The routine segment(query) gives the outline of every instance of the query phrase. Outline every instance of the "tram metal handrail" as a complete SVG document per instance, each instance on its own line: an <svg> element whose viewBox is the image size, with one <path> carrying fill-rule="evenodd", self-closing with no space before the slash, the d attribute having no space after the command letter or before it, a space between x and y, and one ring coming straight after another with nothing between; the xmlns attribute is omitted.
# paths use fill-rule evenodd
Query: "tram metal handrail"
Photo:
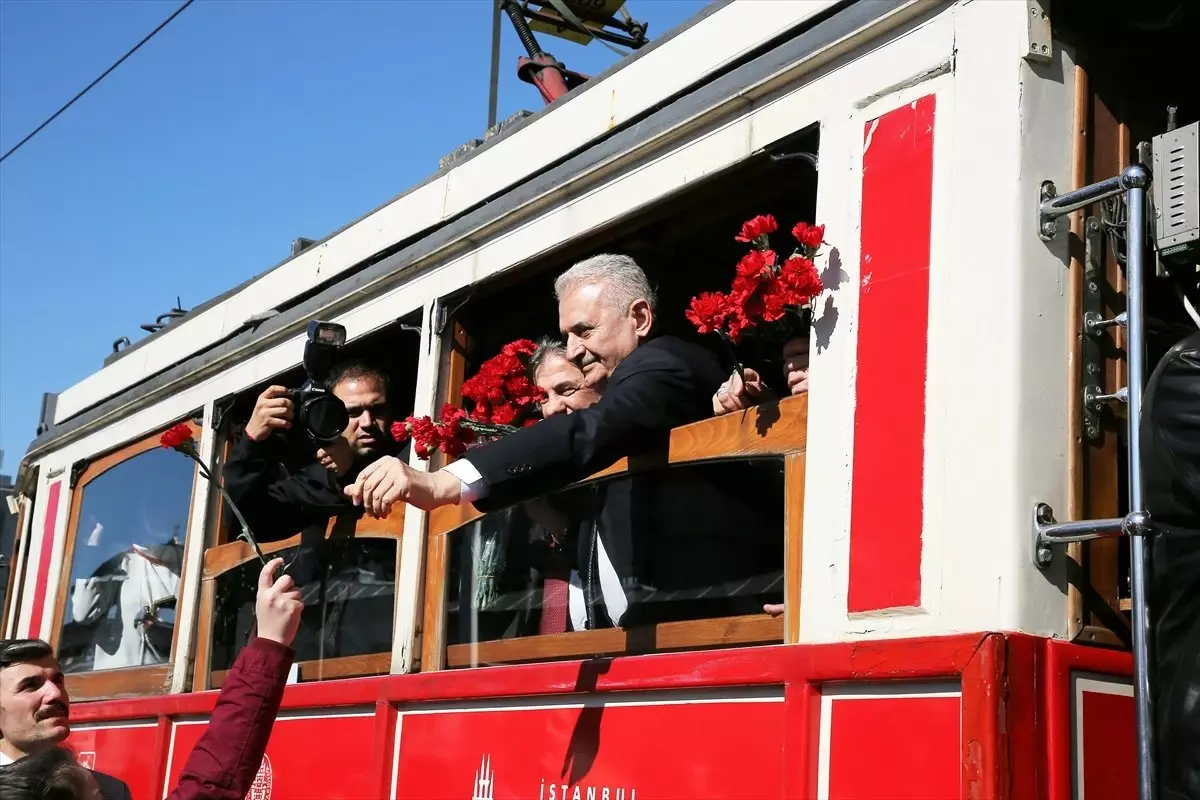
<svg viewBox="0 0 1200 800"><path fill-rule="evenodd" d="M1125 518L1063 522L1054 522L1052 509L1042 502L1034 506L1034 561L1042 570L1052 563L1052 545L1125 535L1129 536L1131 552L1130 570L1134 673L1134 693L1138 748L1139 800L1156 800L1156 790L1150 680L1148 594L1148 534L1152 533L1152 524L1145 510L1139 425L1145 379L1144 264L1146 241L1146 192L1152 181L1151 171L1140 163L1125 168L1120 175L1057 197L1053 182L1042 182L1038 207L1038 236L1049 241L1058 231L1057 219L1080 208L1125 192L1128 211L1125 228L1127 248L1126 324L1128 336L1128 387L1104 398L1127 402L1127 453L1130 513Z"/></svg>

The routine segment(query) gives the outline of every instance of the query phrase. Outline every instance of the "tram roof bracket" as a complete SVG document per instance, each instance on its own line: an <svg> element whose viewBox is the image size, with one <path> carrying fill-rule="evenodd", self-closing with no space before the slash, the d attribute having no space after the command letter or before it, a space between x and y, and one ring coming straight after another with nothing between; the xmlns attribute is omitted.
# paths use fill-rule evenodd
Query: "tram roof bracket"
<svg viewBox="0 0 1200 800"><path fill-rule="evenodd" d="M1026 31L1023 56L1027 61L1046 64L1051 63L1053 54L1052 32L1050 17L1042 0L1027 0Z"/></svg>

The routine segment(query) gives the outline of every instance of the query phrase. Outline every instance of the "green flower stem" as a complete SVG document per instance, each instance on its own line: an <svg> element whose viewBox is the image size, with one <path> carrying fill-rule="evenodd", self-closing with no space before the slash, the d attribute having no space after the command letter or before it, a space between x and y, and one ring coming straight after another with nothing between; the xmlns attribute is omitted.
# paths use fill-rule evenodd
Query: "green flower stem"
<svg viewBox="0 0 1200 800"><path fill-rule="evenodd" d="M234 514L241 528L241 532L238 537L246 541L251 545L260 561L264 566L268 563L264 553L251 531L250 527L236 504L221 484L214 477L207 466L199 456L194 447L181 450L199 465L203 477L213 486L217 489Z"/></svg>

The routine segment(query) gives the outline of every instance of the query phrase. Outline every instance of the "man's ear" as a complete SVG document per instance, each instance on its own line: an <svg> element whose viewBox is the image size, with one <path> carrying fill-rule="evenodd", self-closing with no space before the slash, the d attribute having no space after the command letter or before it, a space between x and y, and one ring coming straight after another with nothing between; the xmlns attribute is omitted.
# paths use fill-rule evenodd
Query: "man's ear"
<svg viewBox="0 0 1200 800"><path fill-rule="evenodd" d="M654 313L649 303L646 299L642 298L633 302L630 308L629 314L633 318L635 326L635 333L640 338L644 338L648 336L653 326L654 318Z"/></svg>

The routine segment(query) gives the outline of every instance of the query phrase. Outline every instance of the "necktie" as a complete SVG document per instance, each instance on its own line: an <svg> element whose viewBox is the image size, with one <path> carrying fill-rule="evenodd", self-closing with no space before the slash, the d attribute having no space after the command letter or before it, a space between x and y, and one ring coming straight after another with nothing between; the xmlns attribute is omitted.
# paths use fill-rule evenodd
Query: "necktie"
<svg viewBox="0 0 1200 800"><path fill-rule="evenodd" d="M551 552L543 588L542 612L539 627L539 633L544 634L562 633L566 631L569 596L568 588L569 574L560 549L556 547Z"/></svg>

